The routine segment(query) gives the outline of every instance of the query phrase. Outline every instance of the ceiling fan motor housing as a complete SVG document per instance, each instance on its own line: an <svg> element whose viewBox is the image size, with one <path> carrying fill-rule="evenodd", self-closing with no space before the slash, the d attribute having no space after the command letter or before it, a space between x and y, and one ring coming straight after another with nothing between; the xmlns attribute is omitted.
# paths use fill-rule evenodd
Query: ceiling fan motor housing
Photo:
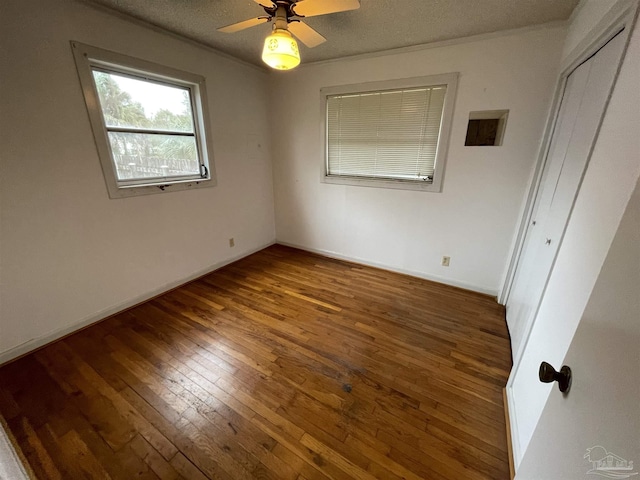
<svg viewBox="0 0 640 480"><path fill-rule="evenodd" d="M276 17L278 11L283 10L285 13L285 18L293 16L298 16L295 12L293 8L296 2L287 0L275 0L271 6L266 6L262 5L266 13L273 17Z"/></svg>
<svg viewBox="0 0 640 480"><path fill-rule="evenodd" d="M273 26L273 30L286 30L287 28L289 13L289 7L285 7L284 5L280 5L280 3L288 4L288 2L279 2L274 16L275 20Z"/></svg>

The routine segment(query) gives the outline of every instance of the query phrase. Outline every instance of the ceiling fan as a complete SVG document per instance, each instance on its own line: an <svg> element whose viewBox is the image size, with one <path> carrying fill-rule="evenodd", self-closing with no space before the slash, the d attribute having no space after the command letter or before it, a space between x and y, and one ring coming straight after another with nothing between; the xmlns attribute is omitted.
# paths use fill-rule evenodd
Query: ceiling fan
<svg viewBox="0 0 640 480"><path fill-rule="evenodd" d="M303 18L359 9L361 0L252 0L263 8L267 15L257 17L219 28L218 31L226 33L233 33L274 20L272 32L265 40L262 56L263 61L273 68L283 70L295 68L300 62L298 46L291 33L308 47L312 48L326 41L324 37L299 19Z"/></svg>

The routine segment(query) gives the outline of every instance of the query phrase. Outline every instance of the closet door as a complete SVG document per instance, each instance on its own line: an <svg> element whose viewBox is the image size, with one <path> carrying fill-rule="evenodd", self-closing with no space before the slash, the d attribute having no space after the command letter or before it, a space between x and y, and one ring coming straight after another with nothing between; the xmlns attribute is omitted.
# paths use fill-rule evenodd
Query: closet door
<svg viewBox="0 0 640 480"><path fill-rule="evenodd" d="M565 230L587 163L617 69L624 43L622 35L618 34L597 52L573 71L567 80L539 190L536 198L531 222L529 226L507 304L507 321L511 337L513 358L516 364L533 321Z"/></svg>

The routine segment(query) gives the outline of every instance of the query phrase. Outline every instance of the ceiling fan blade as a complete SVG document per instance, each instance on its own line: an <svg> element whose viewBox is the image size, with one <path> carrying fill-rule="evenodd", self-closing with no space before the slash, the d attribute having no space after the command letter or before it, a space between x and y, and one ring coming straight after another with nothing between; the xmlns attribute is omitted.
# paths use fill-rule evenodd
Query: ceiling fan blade
<svg viewBox="0 0 640 480"><path fill-rule="evenodd" d="M297 16L309 17L333 13L358 9L360 6L360 0L300 0L293 5L293 10Z"/></svg>
<svg viewBox="0 0 640 480"><path fill-rule="evenodd" d="M270 17L265 16L259 17L240 22L222 27L217 29L218 31L226 33L234 33L257 25L268 22L270 19Z"/></svg>
<svg viewBox="0 0 640 480"><path fill-rule="evenodd" d="M272 9L270 8L275 8L275 4L272 1L268 0L252 0L256 3L262 6L262 7Z"/></svg>
<svg viewBox="0 0 640 480"><path fill-rule="evenodd" d="M315 47L326 41L326 38L325 38L315 30L306 24L302 22L298 21L293 21L288 24L288 30L308 47L311 48Z"/></svg>

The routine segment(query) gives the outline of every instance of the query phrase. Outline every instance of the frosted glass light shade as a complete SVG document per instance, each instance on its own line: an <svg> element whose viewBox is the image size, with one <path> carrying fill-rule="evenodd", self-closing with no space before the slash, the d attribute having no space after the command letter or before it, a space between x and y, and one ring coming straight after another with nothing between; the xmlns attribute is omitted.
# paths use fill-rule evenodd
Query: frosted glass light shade
<svg viewBox="0 0 640 480"><path fill-rule="evenodd" d="M275 29L265 40L262 56L263 61L272 68L282 70L287 70L292 69L299 65L300 61L300 57L297 43L290 33L286 30L282 29Z"/></svg>

